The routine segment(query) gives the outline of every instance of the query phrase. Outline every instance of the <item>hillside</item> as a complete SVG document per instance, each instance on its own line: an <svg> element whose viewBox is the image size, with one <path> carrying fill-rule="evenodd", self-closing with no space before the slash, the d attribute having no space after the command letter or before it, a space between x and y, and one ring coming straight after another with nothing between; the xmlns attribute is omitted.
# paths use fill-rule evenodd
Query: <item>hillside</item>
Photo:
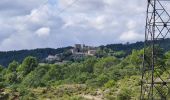
<svg viewBox="0 0 170 100"><path fill-rule="evenodd" d="M0 65L6 66L11 62L14 60L20 62L22 62L25 57L29 56L33 56L37 58L40 62L49 55L53 55L61 53L65 51L66 50L70 49L72 47L67 47L63 48L54 49L50 48L38 49L30 50L26 50L14 51L0 52Z"/></svg>
<svg viewBox="0 0 170 100"><path fill-rule="evenodd" d="M29 56L33 56L37 58L40 61L38 62L42 62L48 55L53 55L65 52L66 51L67 51L73 47L66 47L64 48L60 48L56 49L48 48L41 49L29 50L11 51L5 52L0 52L0 65L6 66L11 62L14 60L15 60L21 63L25 57ZM111 44L103 46L98 47L101 49L107 48L105 49L110 49L116 52L117 50L118 52L123 51L125 54L122 56L126 56L130 54L131 54L131 53L133 49L138 50L142 49L144 45L144 43L142 42L135 42L137 43L125 44ZM164 39L166 40L161 41L163 40L156 41L160 43L162 48L166 51L170 50L170 39Z"/></svg>
<svg viewBox="0 0 170 100"><path fill-rule="evenodd" d="M133 50L131 54L130 54L124 58L118 58L111 55L108 55L101 58L98 58L94 56L90 56L86 58L80 62L70 62L63 64L39 64L35 57L26 57L23 62L19 63L14 61L9 64L7 68L0 66L0 99L3 100L139 100L140 93L141 75L141 71L140 69L142 65L142 61L141 57L143 53L143 50ZM157 65L164 64L168 71L170 71L169 64L170 66L170 51L166 53L163 52L162 49L159 49L159 57L157 61ZM168 73L164 72L159 74L163 79L167 79L169 77ZM155 97L159 97L156 94ZM159 98L154 100L160 100ZM146 50L150 50L149 48Z"/></svg>
<svg viewBox="0 0 170 100"><path fill-rule="evenodd" d="M135 42L137 43L125 44L110 44L105 46L101 46L101 47L105 47L113 50L114 51L124 51L127 53L125 54L130 54L131 53L133 49L138 50L142 49L144 46L144 42ZM164 49L165 52L170 50L170 38L168 38L164 40L157 40L156 42L160 44L160 47Z"/></svg>

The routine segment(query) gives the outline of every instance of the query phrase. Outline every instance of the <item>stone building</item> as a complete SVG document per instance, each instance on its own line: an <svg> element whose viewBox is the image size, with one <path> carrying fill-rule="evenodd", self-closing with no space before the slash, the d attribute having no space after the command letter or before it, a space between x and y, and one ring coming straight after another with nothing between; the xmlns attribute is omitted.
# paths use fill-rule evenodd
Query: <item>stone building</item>
<svg viewBox="0 0 170 100"><path fill-rule="evenodd" d="M83 44L84 45L79 44L75 44L74 48L72 49L71 50L72 54L75 55L79 55L90 56L94 56L96 54L97 48L96 47L88 46L87 46Z"/></svg>

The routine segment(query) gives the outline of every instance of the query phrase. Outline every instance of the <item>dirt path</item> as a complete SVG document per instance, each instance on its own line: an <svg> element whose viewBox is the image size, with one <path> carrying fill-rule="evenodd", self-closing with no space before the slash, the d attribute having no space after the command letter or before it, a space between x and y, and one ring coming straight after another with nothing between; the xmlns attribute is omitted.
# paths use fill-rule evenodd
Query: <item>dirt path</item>
<svg viewBox="0 0 170 100"><path fill-rule="evenodd" d="M103 100L101 96L97 96L87 95L82 95L82 97L83 97L90 100Z"/></svg>
<svg viewBox="0 0 170 100"><path fill-rule="evenodd" d="M82 94L81 96L87 99L92 100L105 100L103 98L103 94L101 90L98 90L96 91L97 95L93 96L95 95L86 94Z"/></svg>

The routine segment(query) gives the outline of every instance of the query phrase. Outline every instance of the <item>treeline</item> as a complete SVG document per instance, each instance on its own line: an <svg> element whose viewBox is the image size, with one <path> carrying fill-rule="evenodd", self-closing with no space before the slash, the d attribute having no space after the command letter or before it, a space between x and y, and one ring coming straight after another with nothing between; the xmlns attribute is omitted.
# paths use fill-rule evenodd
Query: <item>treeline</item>
<svg viewBox="0 0 170 100"><path fill-rule="evenodd" d="M15 98L23 100L37 100L37 99L41 100L45 98L51 98L56 99L63 98L60 100L70 100L69 97L88 94L93 95L98 95L99 90L95 92L97 88L103 91L103 98L106 98L106 100L131 100L129 99L137 100L140 94L140 84L142 60L141 58L144 50L133 50L131 54L126 57L122 59L110 55L100 58L92 57L88 57L80 62L70 62L63 64L58 65L56 64L38 64L37 58L33 57L29 57L25 58L23 62L21 63L14 61L8 65L8 68L0 67L0 90L8 94L0 94L0 97L13 99ZM169 71L170 59L170 52L164 53L162 49L157 49L156 51L159 55L158 57L157 66L164 65ZM168 76L165 73L160 73L162 77ZM40 89L38 88L44 88L46 89L39 93ZM73 87L71 84L80 84L82 85L77 85ZM86 100L81 98L82 99L71 99L74 100ZM150 48L146 49L149 53ZM149 59L151 55L147 54ZM66 87L63 85L67 85ZM34 90L37 89L39 90Z"/></svg>
<svg viewBox="0 0 170 100"><path fill-rule="evenodd" d="M135 42L137 43L128 44L130 43L122 44L112 44L104 46L101 46L101 48L105 48L105 47L114 51L123 51L127 54L125 55L128 55L132 53L132 50L139 50L144 48L144 42ZM170 38L166 38L168 39L160 40L156 40L155 43L160 45L161 49L162 47L165 53L166 52L170 50Z"/></svg>
<svg viewBox="0 0 170 100"><path fill-rule="evenodd" d="M71 48L73 47L64 47L66 48L52 49L48 48L44 49L26 50L16 51L0 52L0 65L7 66L8 66L8 64L14 60L15 60L21 63L24 58L28 56L33 56L37 58L40 62L44 62L42 61L49 55L53 55L66 52ZM102 50L107 49L109 49L115 52L119 53L117 57L122 58L120 57L125 57L132 53L132 50L139 50L143 48L144 47L144 43L142 42L135 42L137 43L128 44L130 43L124 44L112 44L104 46L102 46L98 47ZM157 42L161 44L161 48L164 48L164 52L168 51L169 49L170 51L170 39L166 39L164 40L158 40ZM66 56L65 58L67 58Z"/></svg>
<svg viewBox="0 0 170 100"><path fill-rule="evenodd" d="M65 48L60 48L56 49L48 48L43 49L27 50L14 51L0 52L0 65L7 66L8 66L8 64L14 60L21 63L24 59L25 58L28 56L33 56L37 58L39 62L40 62L45 59L48 55L53 55L57 54L62 53L67 50L73 47L67 47Z"/></svg>

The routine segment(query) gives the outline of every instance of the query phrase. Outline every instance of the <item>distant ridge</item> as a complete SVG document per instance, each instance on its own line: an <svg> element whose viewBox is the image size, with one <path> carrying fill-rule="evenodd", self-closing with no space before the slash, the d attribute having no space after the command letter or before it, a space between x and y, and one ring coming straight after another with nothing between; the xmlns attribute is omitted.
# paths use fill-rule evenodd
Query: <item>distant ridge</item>
<svg viewBox="0 0 170 100"><path fill-rule="evenodd" d="M22 62L23 59L28 56L32 56L37 57L39 61L41 61L47 57L49 55L53 55L57 54L62 53L67 50L71 49L73 47L63 47L65 48L61 48L55 49L49 48L29 50L10 51L4 52L0 52L0 65L6 66L11 62L14 60L19 61L17 62ZM124 44L109 44L104 46L100 46L100 48L105 48L112 49L114 51L125 51L126 55L129 55L132 51L134 49L139 50L143 48L144 46L144 42L135 42L137 43L133 43L129 44L130 43ZM159 40L156 42L160 42L161 46L164 50L165 52L170 50L170 39L168 39L170 38L166 39L162 41L163 40Z"/></svg>
<svg viewBox="0 0 170 100"><path fill-rule="evenodd" d="M6 66L11 62L14 60L20 62L22 62L23 59L28 56L32 56L37 57L39 61L43 60L45 58L49 55L54 55L60 53L61 53L66 50L73 48L71 47L66 47L64 48L53 49L51 48L45 48L39 49L27 50L11 51L4 52L0 52L0 65Z"/></svg>

